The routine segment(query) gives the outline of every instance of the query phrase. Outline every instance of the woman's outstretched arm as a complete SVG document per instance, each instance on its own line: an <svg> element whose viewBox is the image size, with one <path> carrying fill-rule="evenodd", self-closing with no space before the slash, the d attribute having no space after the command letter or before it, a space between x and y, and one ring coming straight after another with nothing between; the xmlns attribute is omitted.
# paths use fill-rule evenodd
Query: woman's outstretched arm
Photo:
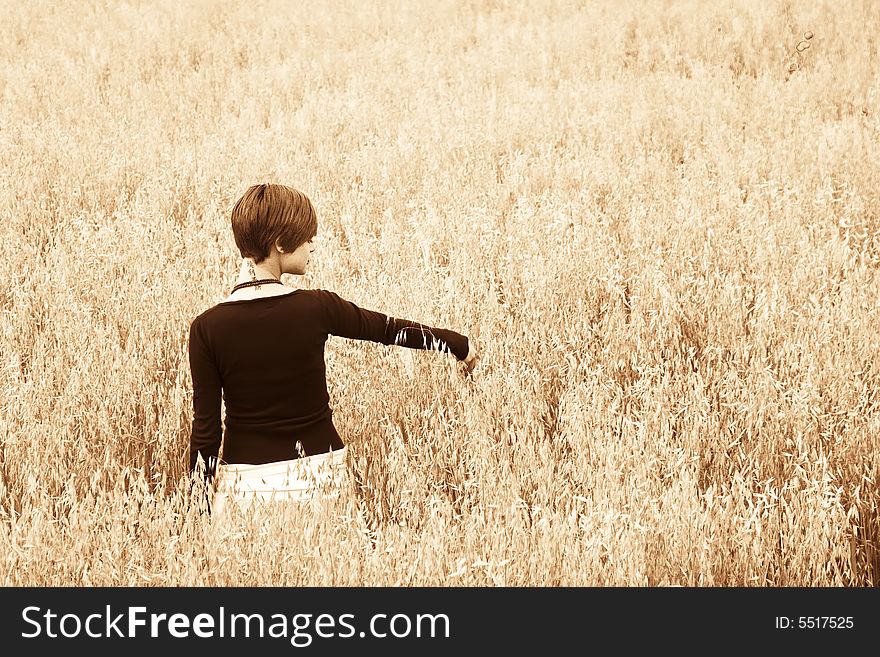
<svg viewBox="0 0 880 657"><path fill-rule="evenodd" d="M210 477L218 455L222 437L221 418L221 380L208 346L196 320L191 324L189 339L189 358L193 388L193 416L190 443L190 473L196 469L199 453L203 456Z"/></svg>
<svg viewBox="0 0 880 657"><path fill-rule="evenodd" d="M363 309L331 292L320 290L316 292L320 297L326 323L325 327L328 334L355 339L372 341L387 345L395 345L416 349L431 349L450 352L471 370L476 361L476 354L467 336L448 329L436 328L408 320L387 316L379 312Z"/></svg>

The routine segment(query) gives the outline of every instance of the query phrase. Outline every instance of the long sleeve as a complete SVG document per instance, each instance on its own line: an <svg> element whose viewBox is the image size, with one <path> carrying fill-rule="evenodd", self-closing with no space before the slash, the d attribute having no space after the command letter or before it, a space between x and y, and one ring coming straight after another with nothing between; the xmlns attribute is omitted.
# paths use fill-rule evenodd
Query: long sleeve
<svg viewBox="0 0 880 657"><path fill-rule="evenodd" d="M450 352L460 360L464 360L468 356L469 346L468 337L451 330L431 327L412 321L391 317L378 312L363 309L331 292L322 290L320 293L326 321L326 328L328 333L336 336L361 340L367 340L387 345L394 345L417 349L431 349Z"/></svg>
<svg viewBox="0 0 880 657"><path fill-rule="evenodd" d="M193 388L193 416L190 443L190 471L194 472L200 451L210 473L218 455L222 437L221 415L221 380L215 363L197 319L191 324L189 339L189 358Z"/></svg>

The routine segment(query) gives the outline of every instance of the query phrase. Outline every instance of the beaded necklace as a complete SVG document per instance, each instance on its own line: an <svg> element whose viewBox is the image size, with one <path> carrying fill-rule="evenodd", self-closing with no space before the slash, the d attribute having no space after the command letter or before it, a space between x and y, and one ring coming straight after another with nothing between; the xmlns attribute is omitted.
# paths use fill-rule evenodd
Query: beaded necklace
<svg viewBox="0 0 880 657"><path fill-rule="evenodd" d="M265 284L273 284L271 283L284 284L279 280L269 278L271 279L261 279L243 282L236 285L232 288L232 293L239 289L252 286L257 286Z"/></svg>

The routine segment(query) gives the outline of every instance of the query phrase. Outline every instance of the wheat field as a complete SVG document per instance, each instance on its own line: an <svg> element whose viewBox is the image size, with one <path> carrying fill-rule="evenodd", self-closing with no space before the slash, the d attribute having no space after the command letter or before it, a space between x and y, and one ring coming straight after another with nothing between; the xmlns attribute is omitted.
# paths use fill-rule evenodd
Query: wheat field
<svg viewBox="0 0 880 657"><path fill-rule="evenodd" d="M880 585L880 277L880 6L871 0L695 2L454 1L410 2L7 2L2 13L0 237L0 576L6 586L38 585L867 586ZM470 378L446 355L330 338L326 355L334 421L348 446L348 483L339 498L216 522L190 492L187 466L192 394L187 351L189 321L228 294L241 263L228 222L234 200L257 181L286 183L308 193L319 213L319 246L306 277L284 277L290 286L327 288L364 307L466 333L478 344L483 361Z"/></svg>

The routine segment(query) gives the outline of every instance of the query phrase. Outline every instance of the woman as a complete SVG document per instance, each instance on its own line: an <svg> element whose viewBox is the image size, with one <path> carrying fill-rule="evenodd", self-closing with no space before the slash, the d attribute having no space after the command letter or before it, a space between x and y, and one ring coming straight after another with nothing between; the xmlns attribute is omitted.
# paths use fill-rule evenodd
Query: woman
<svg viewBox="0 0 880 657"><path fill-rule="evenodd" d="M326 290L292 290L279 281L282 274L304 275L308 267L317 231L316 213L308 197L296 190L279 184L252 185L234 207L231 218L235 242L245 262L229 297L196 317L189 328L189 355L193 386L193 416L190 446L190 471L196 471L201 460L208 478L216 480L215 512L231 496L241 499L300 499L310 497L326 483L336 482L344 466L345 447L332 422L323 352L329 335L420 349L434 349L453 353L470 373L478 360L469 338L450 330L430 327L361 308ZM221 429L221 395L226 405L225 434ZM222 461L217 461L223 437Z"/></svg>

